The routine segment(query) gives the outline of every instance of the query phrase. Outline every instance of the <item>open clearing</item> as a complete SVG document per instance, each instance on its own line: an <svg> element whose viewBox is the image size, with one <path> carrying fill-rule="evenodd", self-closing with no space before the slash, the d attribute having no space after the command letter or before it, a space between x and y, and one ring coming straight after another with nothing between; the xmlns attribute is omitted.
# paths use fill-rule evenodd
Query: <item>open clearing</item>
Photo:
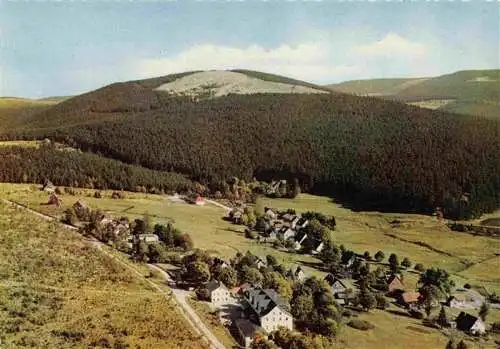
<svg viewBox="0 0 500 349"><path fill-rule="evenodd" d="M78 234L61 228L57 225L43 220L29 213L0 203L0 337L3 348L17 348L21 347L46 348L124 347L129 344L131 348L204 348L201 340L190 331L171 301L134 276L115 261L100 252Z"/></svg>
<svg viewBox="0 0 500 349"><path fill-rule="evenodd" d="M175 94L184 94L197 96L210 95L208 96L218 97L230 94L245 94L268 93L327 93L326 91L303 86L267 81L249 76L243 73L228 71L205 71L201 72L193 73L157 87L155 90L164 91Z"/></svg>
<svg viewBox="0 0 500 349"><path fill-rule="evenodd" d="M486 237L453 232L434 218L422 215L369 212L354 212L335 203L328 198L303 194L295 199L264 199L264 205L280 209L294 208L299 212L310 210L336 216L337 228L334 234L336 242L361 253L368 250L372 255L382 249L387 257L391 253L397 253L401 259L406 256L414 263L422 263L428 267L441 267L447 269L460 286L467 282L479 287L484 286L490 291L500 292L500 283L498 271L500 259L496 254L500 252L500 240ZM136 193L125 193L126 198L121 200L111 200L111 191L101 191L103 199L92 198L94 190L77 189L77 196L63 195L63 208L41 205L47 201L47 194L41 191L38 185L0 184L0 194L6 198L26 204L32 208L56 216L79 199L83 199L91 208L98 208L116 216L139 217L148 214L153 222L170 222L193 237L195 246L226 256L233 256L237 250L242 252L249 250L261 256L271 253L288 266L296 263L317 261L312 257L276 251L271 246L259 244L244 237L243 228L223 220L224 210L213 205L197 206L171 201L165 196ZM392 313L375 310L370 313L362 313L358 316L375 324L375 329L365 332L345 327L340 338L347 348L380 349L380 343L386 343L385 348L394 349L405 349L444 348L447 339L439 330L423 327L421 321ZM406 272L404 276L407 287L411 288L419 278L417 274ZM488 322L500 320L500 310L491 309ZM306 273L320 276L324 273L305 266ZM400 222L390 224L396 219Z"/></svg>

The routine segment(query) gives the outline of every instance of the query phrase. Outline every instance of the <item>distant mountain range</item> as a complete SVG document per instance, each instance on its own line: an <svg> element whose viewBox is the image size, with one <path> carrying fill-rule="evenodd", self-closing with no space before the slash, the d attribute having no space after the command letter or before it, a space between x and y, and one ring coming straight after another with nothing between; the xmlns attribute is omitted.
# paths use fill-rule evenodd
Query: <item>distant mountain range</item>
<svg viewBox="0 0 500 349"><path fill-rule="evenodd" d="M455 72L451 74L428 78L398 79L385 79L355 80L326 86L334 91L355 94L361 96L374 96L389 99L394 99L422 107L466 114L493 117L500 117L500 70L472 70Z"/></svg>

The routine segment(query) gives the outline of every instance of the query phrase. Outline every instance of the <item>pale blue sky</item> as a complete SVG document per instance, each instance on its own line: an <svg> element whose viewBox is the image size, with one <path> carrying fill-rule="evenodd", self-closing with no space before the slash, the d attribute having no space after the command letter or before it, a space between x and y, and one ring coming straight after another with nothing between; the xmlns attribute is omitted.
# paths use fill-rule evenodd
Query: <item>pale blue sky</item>
<svg viewBox="0 0 500 349"><path fill-rule="evenodd" d="M262 70L324 84L359 78L431 76L466 69L499 68L499 4L478 2L429 3L422 1L398 3L372 2L291 2L277 1L265 2L248 0L243 2L156 2L139 1L133 2L8 2L0 0L0 96L18 96L37 97L81 93L113 82L162 75L186 70L244 68Z"/></svg>

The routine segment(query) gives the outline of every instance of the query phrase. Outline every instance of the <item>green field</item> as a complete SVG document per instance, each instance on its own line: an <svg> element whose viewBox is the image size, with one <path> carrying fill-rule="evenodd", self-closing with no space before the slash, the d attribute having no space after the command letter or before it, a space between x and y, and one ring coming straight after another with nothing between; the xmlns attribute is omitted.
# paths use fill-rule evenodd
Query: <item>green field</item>
<svg viewBox="0 0 500 349"><path fill-rule="evenodd" d="M131 218L143 217L147 213L150 217L151 221L159 223L172 223L182 231L190 234L194 241L195 247L202 248L226 257L232 257L239 251L244 253L248 250L255 254L264 258L268 254L274 254L282 264L291 266L302 261L313 262L317 260L310 256L287 253L278 251L268 244L260 244L244 237L243 227L231 223L224 220L225 210L213 205L197 206L184 203L171 202L166 196L136 193L126 193L126 198L122 200L111 199L111 191L102 191L103 199L92 198L93 190L78 190L79 194L75 196L67 195L62 196L62 207L44 205L47 201L49 195L39 190L39 186L34 185L0 184L0 192L4 197L27 205L31 208L53 216L60 216L64 209L74 204L77 200L82 199L92 208L101 210L117 217L124 216ZM323 275L323 273L311 268L305 267L308 272L315 275Z"/></svg>
<svg viewBox="0 0 500 349"><path fill-rule="evenodd" d="M336 216L337 228L334 233L335 241L359 253L368 250L372 255L382 249L387 257L391 253L397 253L401 258L408 257L414 263L422 263L427 267L442 267L449 271L459 286L467 282L479 287L484 286L490 291L500 292L500 282L498 275L500 240L450 231L444 224L431 217L422 215L369 212L354 212L333 202L328 198L303 194L295 199L263 199L264 205L279 209L294 208L299 212L310 210ZM115 216L140 217L148 213L153 222L170 222L193 237L195 246L226 256L233 256L235 252L249 250L262 257L269 253L274 255L283 263L290 266L295 263L316 261L313 257L276 251L269 245L259 244L242 236L242 227L231 224L222 219L225 213L224 209L209 204L201 206L172 202L165 196L131 193L127 193L124 200L111 200L111 192L105 192L102 199L92 198L93 190L78 190L77 196L63 195L63 207L59 208L42 205L47 200L47 194L40 191L37 185L0 184L0 194L5 197L28 205L32 208L56 216L79 199L83 199L91 208L99 208ZM406 317L376 310L369 314L363 313L359 316L376 324L375 330L364 332L346 327L341 337L347 348L378 348L377 343L392 339L390 348L443 348L447 338L437 330L423 327L420 321ZM419 275L413 272L405 272L405 283L408 289L414 287ZM491 309L489 321L500 319L500 311ZM322 275L318 270L305 267L307 274ZM390 223L395 220L399 220L398 225Z"/></svg>
<svg viewBox="0 0 500 349"><path fill-rule="evenodd" d="M100 252L78 234L61 228L56 224L44 221L30 213L0 203L0 338L3 348L87 348L91 347L108 348L204 348L199 338L190 332L189 326L183 319L169 299L155 291L147 284L115 261Z"/></svg>

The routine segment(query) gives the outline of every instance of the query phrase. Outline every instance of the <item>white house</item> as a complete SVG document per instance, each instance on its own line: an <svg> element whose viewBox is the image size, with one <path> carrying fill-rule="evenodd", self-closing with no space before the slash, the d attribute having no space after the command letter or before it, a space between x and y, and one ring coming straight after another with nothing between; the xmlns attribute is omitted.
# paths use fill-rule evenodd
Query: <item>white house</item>
<svg viewBox="0 0 500 349"><path fill-rule="evenodd" d="M282 300L274 290L268 289L252 288L254 289L247 290L244 295L245 299L248 303L256 316L256 319L261 328L268 333L276 330L281 326L285 327L293 331L293 318L290 312L290 306Z"/></svg>
<svg viewBox="0 0 500 349"><path fill-rule="evenodd" d="M206 286L210 294L210 300L212 304L215 308L219 308L221 306L232 302L233 300L229 290L223 283L216 280L211 280Z"/></svg>
<svg viewBox="0 0 500 349"><path fill-rule="evenodd" d="M294 238L296 234L295 230L292 229L288 227L283 227L278 231L277 235L286 241L287 240L291 238Z"/></svg>
<svg viewBox="0 0 500 349"><path fill-rule="evenodd" d="M147 243L155 243L159 242L159 239L157 235L155 234L140 234L136 237L138 237L139 241L143 241Z"/></svg>

